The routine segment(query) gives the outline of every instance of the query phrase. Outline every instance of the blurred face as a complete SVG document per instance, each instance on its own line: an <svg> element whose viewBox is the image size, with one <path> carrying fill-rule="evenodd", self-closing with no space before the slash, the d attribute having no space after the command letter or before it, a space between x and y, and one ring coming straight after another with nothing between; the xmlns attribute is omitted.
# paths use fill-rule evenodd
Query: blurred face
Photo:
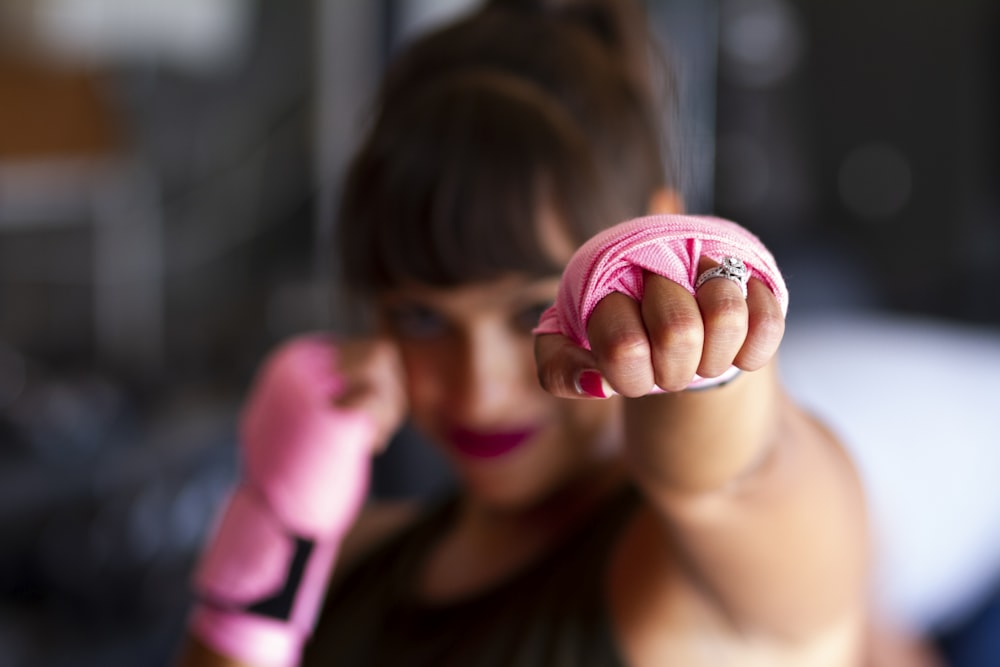
<svg viewBox="0 0 1000 667"><path fill-rule="evenodd" d="M558 400L542 390L537 380L531 331L542 312L555 298L559 278L536 278L512 275L489 282L445 289L413 285L392 291L380 301L384 325L399 345L406 370L411 416L418 428L442 448L468 490L477 499L496 508L516 509L534 503L615 456L619 401Z"/></svg>

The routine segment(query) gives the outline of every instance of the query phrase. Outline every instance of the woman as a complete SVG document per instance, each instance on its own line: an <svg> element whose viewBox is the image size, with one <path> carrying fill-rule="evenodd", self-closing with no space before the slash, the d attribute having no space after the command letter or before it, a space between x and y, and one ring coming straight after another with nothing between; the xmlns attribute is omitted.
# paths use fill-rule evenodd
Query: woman
<svg viewBox="0 0 1000 667"><path fill-rule="evenodd" d="M195 642L184 658L186 665L296 664L318 613L314 635L300 656L304 665L805 665L920 664L877 627L867 601L868 546L863 501L855 472L834 437L785 396L775 368L787 294L768 253L752 236L724 221L672 215L611 227L636 215L681 213L681 203L664 160L642 64L648 38L635 32L634 6L612 2L496 2L467 19L418 42L401 55L385 78L374 121L344 184L339 247L347 286L371 305L372 336L347 343L312 336L287 343L264 366L244 411L245 480L234 494L195 579L202 601L191 619ZM428 508L361 507L370 455L383 446L405 415L448 456L462 485L456 495ZM628 264L632 283L594 292L592 269L634 232L670 257L614 256ZM333 583L322 608L320 602L333 563Z"/></svg>

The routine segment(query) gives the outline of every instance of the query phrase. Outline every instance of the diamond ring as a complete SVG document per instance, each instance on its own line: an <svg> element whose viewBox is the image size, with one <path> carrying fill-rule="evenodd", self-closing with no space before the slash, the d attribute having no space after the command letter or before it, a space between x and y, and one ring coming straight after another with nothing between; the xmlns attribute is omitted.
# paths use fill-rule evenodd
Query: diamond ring
<svg viewBox="0 0 1000 667"><path fill-rule="evenodd" d="M743 261L734 257L725 257L720 265L709 269L700 274L695 283L695 290L699 289L703 284L709 280L716 278L725 278L737 283L740 287L745 299L748 294L747 285L750 275L750 271Z"/></svg>

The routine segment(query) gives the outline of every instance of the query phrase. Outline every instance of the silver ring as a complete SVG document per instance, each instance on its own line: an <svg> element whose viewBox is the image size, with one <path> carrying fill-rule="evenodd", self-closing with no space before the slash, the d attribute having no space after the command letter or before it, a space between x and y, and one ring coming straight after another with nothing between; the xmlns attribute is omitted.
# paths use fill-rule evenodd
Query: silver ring
<svg viewBox="0 0 1000 667"><path fill-rule="evenodd" d="M746 298L748 294L747 284L750 276L750 271L743 261L734 257L725 257L720 265L707 270L699 275L695 283L695 290L699 289L703 284L709 280L716 278L725 278L737 283L740 287L744 298Z"/></svg>

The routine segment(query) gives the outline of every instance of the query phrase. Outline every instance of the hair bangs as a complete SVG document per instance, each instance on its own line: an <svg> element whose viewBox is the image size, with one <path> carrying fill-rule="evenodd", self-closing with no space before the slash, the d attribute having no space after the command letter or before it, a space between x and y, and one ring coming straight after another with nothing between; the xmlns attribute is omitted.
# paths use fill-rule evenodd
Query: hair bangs
<svg viewBox="0 0 1000 667"><path fill-rule="evenodd" d="M569 117L539 89L516 78L496 72L471 70L442 78L410 102L406 113L394 112L398 127L378 127L371 136L381 139L363 149L350 174L347 192L359 195L343 201L341 242L358 251L344 256L345 282L356 291L377 291L412 282L436 286L448 286L488 280L505 274L556 275L565 261L542 244L539 218L546 208L561 216L592 216L574 203L582 192L594 191L599 182L583 138ZM563 225L567 233L581 225ZM584 239L568 238L575 245ZM581 226L593 229L597 222Z"/></svg>

